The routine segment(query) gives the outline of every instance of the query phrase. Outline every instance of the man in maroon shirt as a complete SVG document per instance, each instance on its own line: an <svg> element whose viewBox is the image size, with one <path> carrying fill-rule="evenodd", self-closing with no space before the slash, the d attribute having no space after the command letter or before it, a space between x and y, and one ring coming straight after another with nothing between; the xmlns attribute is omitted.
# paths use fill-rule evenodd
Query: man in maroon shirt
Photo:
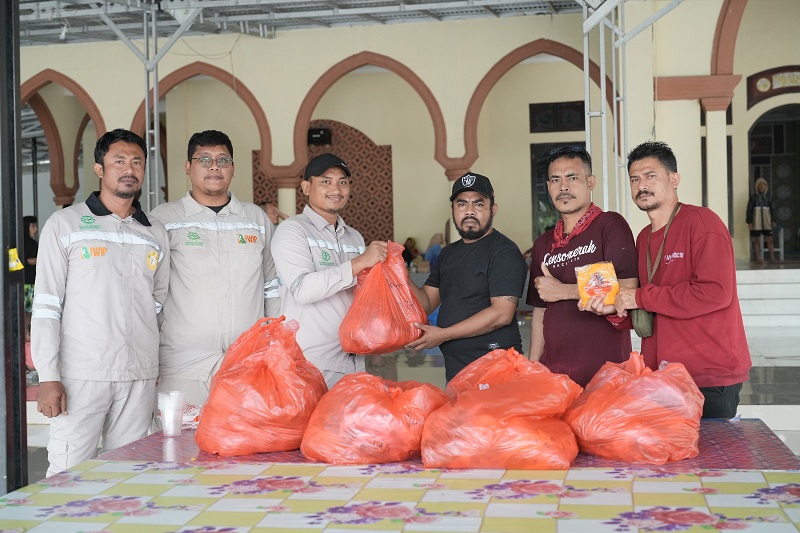
<svg viewBox="0 0 800 533"><path fill-rule="evenodd" d="M596 182L591 167L591 156L581 147L570 146L556 149L548 154L548 192L561 217L555 228L546 232L535 241L531 251L530 280L527 302L534 307L531 329L531 359L539 360L553 372L565 374L584 387L606 361L621 362L629 358L631 350L630 325L616 326L617 316L606 317L580 312L578 305L579 297L575 267L606 261L612 262L621 286L633 288L638 287L635 245L630 227L622 216L613 212L604 212L592 203L591 194Z"/></svg>
<svg viewBox="0 0 800 533"><path fill-rule="evenodd" d="M637 239L640 289L620 289L615 303L618 316L624 315L627 310L641 308L655 313L653 336L642 339L642 352L649 367L656 370L662 361L677 362L684 364L705 397L703 418L730 418L736 415L742 383L748 378L751 361L746 339L737 291L733 245L728 229L720 218L708 208L679 203L677 191L680 180L675 155L665 143L648 141L635 148L628 156L628 169L632 198L639 208L647 213L651 223L641 231ZM648 258L658 265L648 284Z"/></svg>

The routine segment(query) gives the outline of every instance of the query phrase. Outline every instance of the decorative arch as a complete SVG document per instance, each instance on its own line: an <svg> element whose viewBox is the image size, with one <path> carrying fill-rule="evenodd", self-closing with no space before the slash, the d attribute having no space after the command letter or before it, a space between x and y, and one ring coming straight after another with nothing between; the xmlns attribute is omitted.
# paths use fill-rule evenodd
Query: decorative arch
<svg viewBox="0 0 800 533"><path fill-rule="evenodd" d="M494 86L510 69L529 57L544 53L559 57L573 64L583 71L583 53L565 44L547 39L537 39L512 51L498 61L486 74L476 88L471 99L466 113L464 134L465 144L465 155L460 158L449 158L450 166L446 166L448 178L453 180L468 170L478 157L477 129L480 112L485 101ZM589 69L589 75L596 85L600 86L600 67L594 62L590 60ZM614 88L610 78L606 77L606 99L613 110Z"/></svg>
<svg viewBox="0 0 800 533"><path fill-rule="evenodd" d="M712 75L728 75L733 74L734 56L736 40L739 29L748 0L724 0L717 22L712 50L710 71Z"/></svg>
<svg viewBox="0 0 800 533"><path fill-rule="evenodd" d="M446 131L444 119L440 106L430 90L418 75L405 65L387 56L369 51L364 51L347 58L328 69L317 81L308 92L301 105L296 119L293 136L295 159L293 164L283 167L272 167L272 173L279 187L295 187L305 164L307 155L307 131L314 110L327 91L341 78L354 70L367 65L371 65L383 68L392 72L408 83L421 98L429 113L433 124L436 160L446 167Z"/></svg>
<svg viewBox="0 0 800 533"><path fill-rule="evenodd" d="M39 94L35 93L29 96L26 103L32 108L40 122L48 147L50 162L50 183L51 189L55 195L55 205L67 205L73 201L77 183L72 187L67 187L64 182L64 154L59 131L47 104Z"/></svg>
<svg viewBox="0 0 800 533"><path fill-rule="evenodd" d="M106 132L104 120L97 106L87 92L76 82L69 77L52 69L45 69L30 78L20 86L20 100L22 104L28 103L36 113L42 125L48 145L51 160L50 171L50 185L55 196L54 200L57 206L69 205L74 202L74 196L79 186L78 173L75 174L75 183L70 187L66 186L64 180L64 155L60 137L54 120L44 100L37 94L42 88L51 83L58 84L71 92L80 102L95 125L98 137Z"/></svg>
<svg viewBox="0 0 800 533"><path fill-rule="evenodd" d="M227 85L247 106L255 120L260 137L260 149L263 165L267 168L271 168L271 133L266 116L253 93L240 81L232 74L219 68L203 62L194 62L172 72L159 81L159 92L162 96L179 84L193 77L203 75L213 78ZM143 136L145 128L145 116L144 101L142 101L135 114L131 126L131 130ZM152 90L151 92L151 106L152 104Z"/></svg>

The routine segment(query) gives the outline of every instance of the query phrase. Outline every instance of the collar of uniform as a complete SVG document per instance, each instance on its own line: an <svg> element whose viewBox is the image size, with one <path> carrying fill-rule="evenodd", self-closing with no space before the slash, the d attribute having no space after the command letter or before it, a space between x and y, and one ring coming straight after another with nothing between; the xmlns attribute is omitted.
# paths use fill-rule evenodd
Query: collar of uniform
<svg viewBox="0 0 800 533"><path fill-rule="evenodd" d="M191 195L191 191L188 191L186 195L183 199L183 204L186 215L194 215L206 212L207 207L197 202ZM230 213L245 217L244 206L235 196L232 192L229 192L229 202L220 212L220 214L225 212L226 208Z"/></svg>
<svg viewBox="0 0 800 533"><path fill-rule="evenodd" d="M113 213L103 205L99 198L99 191L93 191L87 199L85 203L92 213L97 216L107 216ZM132 216L136 221L145 226L151 226L151 223L143 211L139 202L134 199L132 206L136 209Z"/></svg>
<svg viewBox="0 0 800 533"><path fill-rule="evenodd" d="M345 221L337 214L337 222L335 226L331 224L323 217L315 211L307 204L304 208L303 212L315 226L319 230L321 230L327 226L331 226L336 232L341 228L346 227Z"/></svg>

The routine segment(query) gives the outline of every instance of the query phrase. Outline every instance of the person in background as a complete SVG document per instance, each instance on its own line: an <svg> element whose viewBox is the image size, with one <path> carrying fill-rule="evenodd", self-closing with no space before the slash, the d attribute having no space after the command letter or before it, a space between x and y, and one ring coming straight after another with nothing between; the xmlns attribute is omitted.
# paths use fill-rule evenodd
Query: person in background
<svg viewBox="0 0 800 533"><path fill-rule="evenodd" d="M771 263L777 263L774 252L773 230L776 224L774 217L774 206L772 198L768 191L768 184L766 180L760 177L755 182L755 191L749 198L746 211L746 222L748 223L755 259L761 265L766 264L761 254L760 243L760 236L763 236L768 248Z"/></svg>
<svg viewBox="0 0 800 533"><path fill-rule="evenodd" d="M632 197L639 209L646 212L651 223L638 234L637 243L640 289L621 288L617 296L614 309L604 309L600 312L615 312L622 317L631 309L644 309L656 314L652 336L642 339L642 353L648 366L655 371L663 361L683 363L704 396L703 418L731 418L736 415L742 383L748 379L751 362L737 291L735 258L730 232L720 217L709 208L680 203L677 190L681 179L673 151L663 142L648 141L634 148L628 155L628 170ZM648 265L654 269L652 281L648 282Z"/></svg>
<svg viewBox="0 0 800 533"><path fill-rule="evenodd" d="M423 259L430 264L431 268L434 265L437 259L441 252L444 243L444 239L442 233L437 233L432 236L427 249L424 254Z"/></svg>
<svg viewBox="0 0 800 533"><path fill-rule="evenodd" d="M32 318L32 356L41 381L37 397L38 411L50 420L50 436L48 444L48 477L93 457L100 442L105 450L118 448L145 436L151 423L157 377L160 312L166 299L169 276L169 243L166 229L157 219L145 215L135 197L143 185L147 146L142 138L127 130L117 129L104 134L96 143L94 171L100 179L100 191L92 193L86 201L55 212L46 222L41 232Z"/></svg>
<svg viewBox="0 0 800 533"><path fill-rule="evenodd" d="M516 316L517 305L524 288L526 276L526 266L518 247L508 238L493 228L493 221L499 207L494 198L494 190L488 177L468 172L454 182L450 198L453 221L462 239L445 247L432 268L429 277L421 289L409 279L409 284L426 313L430 313L440 305L437 326L415 324L423 333L421 337L406 346L419 351L439 345L444 356L447 381L451 380L464 367L492 350L514 348L522 354L522 343Z"/></svg>
<svg viewBox="0 0 800 533"><path fill-rule="evenodd" d="M307 164L300 187L308 202L300 214L289 217L279 225L273 238L271 248L280 282L281 312L288 319L297 319L300 325L296 338L306 358L320 370L330 389L347 374L365 370L364 356L345 353L341 346L338 335L340 324L353 302L357 273L387 258L387 242L375 241L366 246L360 233L345 223L340 214L349 200L351 187L351 171L343 160L330 152L315 157Z"/></svg>
<svg viewBox="0 0 800 533"><path fill-rule="evenodd" d="M554 205L560 216L556 226L536 239L531 250L530 275L527 303L534 307L531 324L531 358L539 361L555 373L567 374L572 380L584 387L606 361L618 363L628 359L631 351L630 323L615 328L611 318L581 312L578 307L579 295L575 267L606 261L613 264L620 286L638 287L635 241L627 221L616 212L604 212L591 201L596 179L592 172L591 157L583 147L569 146L554 149L547 155L548 165L547 189Z"/></svg>
<svg viewBox="0 0 800 533"><path fill-rule="evenodd" d="M265 212L273 225L276 226L279 222L288 218L288 215L279 210L277 206L273 203L264 202L259 205Z"/></svg>
<svg viewBox="0 0 800 533"><path fill-rule="evenodd" d="M151 214L165 225L169 233L171 270L168 296L163 311L165 322L161 332L160 353L160 371L156 391L182 391L188 405L204 405L210 391L210 383L231 344L261 317L279 317L277 276L270 249L274 229L265 212L253 203L240 201L230 190L235 168L232 143L225 133L213 129L193 134L188 143L185 170L192 187L182 199L157 206Z"/></svg>
<svg viewBox="0 0 800 533"><path fill-rule="evenodd" d="M402 253L403 260L406 264L406 266L410 266L413 260L420 255L419 251L416 247L416 241L412 236L406 239L404 245L404 249Z"/></svg>
<svg viewBox="0 0 800 533"><path fill-rule="evenodd" d="M24 269L24 308L26 313L32 312L32 303L34 294L34 290L38 250L38 243L36 239L38 232L38 221L36 217L32 216L23 216L23 229L24 231L22 253Z"/></svg>

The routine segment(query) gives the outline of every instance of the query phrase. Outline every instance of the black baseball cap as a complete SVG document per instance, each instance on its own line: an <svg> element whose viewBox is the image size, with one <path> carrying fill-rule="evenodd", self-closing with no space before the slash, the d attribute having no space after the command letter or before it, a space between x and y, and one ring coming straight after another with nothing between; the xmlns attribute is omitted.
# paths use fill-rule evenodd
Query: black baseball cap
<svg viewBox="0 0 800 533"><path fill-rule="evenodd" d="M467 191L475 191L490 199L494 199L494 190L488 177L478 174L472 173L468 173L455 180L450 198L451 203L460 193Z"/></svg>
<svg viewBox="0 0 800 533"><path fill-rule="evenodd" d="M312 158L307 165L304 174L304 180L310 180L312 176L321 176L327 169L334 167L339 167L346 173L347 177L351 177L351 171L343 160L334 154L329 153L325 153Z"/></svg>

